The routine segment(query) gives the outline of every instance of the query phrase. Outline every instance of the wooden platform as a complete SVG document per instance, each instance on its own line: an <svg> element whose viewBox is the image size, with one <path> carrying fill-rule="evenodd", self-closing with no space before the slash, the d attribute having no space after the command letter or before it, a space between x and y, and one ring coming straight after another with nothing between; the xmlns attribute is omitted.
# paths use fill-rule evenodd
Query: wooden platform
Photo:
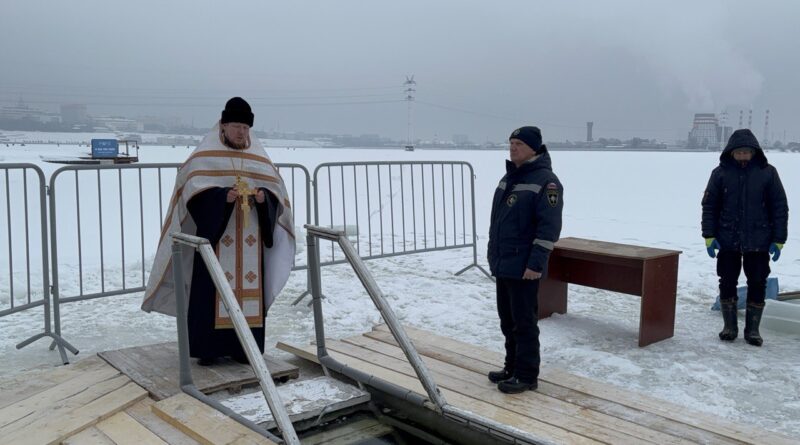
<svg viewBox="0 0 800 445"><path fill-rule="evenodd" d="M407 331L448 403L502 423L548 438L556 443L661 444L678 444L701 443L728 444L754 443L774 445L781 444L797 444L798 440L749 426L722 420L712 415L690 411L684 407L553 369L545 369L541 372L538 391L512 395L501 394L485 375L503 362L503 355L407 326ZM425 391L386 326L380 325L370 332L338 341L326 340L328 350L332 357L345 364L423 395ZM279 343L278 347L309 360L316 361L316 347L290 345Z"/></svg>
<svg viewBox="0 0 800 445"><path fill-rule="evenodd" d="M103 352L98 355L138 384L146 389L155 400L161 400L180 393L179 383L179 368L177 343L172 342ZM243 386L256 385L257 381L251 367L228 359L223 359L213 366L198 366L195 359L191 359L193 381L199 390L209 393L225 389L239 391ZM299 371L297 367L280 360L268 357L265 353L264 357L273 379L286 379L297 378Z"/></svg>
<svg viewBox="0 0 800 445"><path fill-rule="evenodd" d="M148 392L99 357L94 356L64 367L32 372L0 381L0 441L3 445L54 444L82 445L89 444L147 445L248 444L268 445L273 443L212 409L201 402L182 394L157 402L147 397Z"/></svg>

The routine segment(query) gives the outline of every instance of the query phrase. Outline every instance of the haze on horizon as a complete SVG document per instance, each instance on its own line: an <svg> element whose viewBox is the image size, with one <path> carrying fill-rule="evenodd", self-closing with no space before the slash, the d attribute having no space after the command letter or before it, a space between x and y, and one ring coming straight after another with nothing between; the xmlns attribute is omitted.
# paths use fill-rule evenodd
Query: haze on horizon
<svg viewBox="0 0 800 445"><path fill-rule="evenodd" d="M800 141L800 58L798 54L800 3L790 0L770 0L758 3L739 0L641 2L634 0L550 2L515 0L498 2L458 1L377 2L368 0L283 2L232 0L224 3L181 0L114 3L105 1L57 2L41 0L5 0L0 15L0 106L15 104L21 97L28 105L56 112L61 103L86 103L91 115L172 116L197 126L212 126L229 96L243 96L254 107L256 129L354 134L375 133L398 139L406 137L405 75L413 74L418 82L413 114L414 137L449 139L455 134L466 134L475 142L504 140L515 126L540 125L546 140L583 140L586 121L594 121L594 137L643 137L669 141L685 139L695 113L729 111L727 124L737 127L739 109L753 110L753 131L762 139L765 109L770 109L770 138Z"/></svg>

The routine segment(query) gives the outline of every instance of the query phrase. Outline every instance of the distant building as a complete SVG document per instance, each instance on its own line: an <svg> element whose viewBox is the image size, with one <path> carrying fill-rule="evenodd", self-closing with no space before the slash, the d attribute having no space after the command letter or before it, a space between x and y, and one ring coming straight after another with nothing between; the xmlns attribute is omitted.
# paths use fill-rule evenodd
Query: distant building
<svg viewBox="0 0 800 445"><path fill-rule="evenodd" d="M103 128L103 127L112 131L119 132L139 132L144 130L143 124L136 120L119 117L97 117L93 119L96 126Z"/></svg>
<svg viewBox="0 0 800 445"><path fill-rule="evenodd" d="M470 141L468 136L464 134L454 134L452 138L453 143L456 145L469 145Z"/></svg>
<svg viewBox="0 0 800 445"><path fill-rule="evenodd" d="M698 113L694 115L693 127L688 136L688 148L707 150L715 150L719 149L723 139L723 129L719 125L719 121L714 113Z"/></svg>
<svg viewBox="0 0 800 445"><path fill-rule="evenodd" d="M90 123L90 120L87 111L87 106L84 104L62 104L60 107L61 124L72 126L77 125L86 125Z"/></svg>
<svg viewBox="0 0 800 445"><path fill-rule="evenodd" d="M0 107L0 121L21 121L23 120L46 124L55 122L57 123L59 118L57 114L45 112L41 110L29 107L20 99L17 105Z"/></svg>
<svg viewBox="0 0 800 445"><path fill-rule="evenodd" d="M197 145L200 141L199 139L191 137L179 136L160 136L156 138L156 145L189 146L193 146Z"/></svg>
<svg viewBox="0 0 800 445"><path fill-rule="evenodd" d="M587 132L586 141L587 142L593 142L593 121L592 123L591 121L586 123Z"/></svg>
<svg viewBox="0 0 800 445"><path fill-rule="evenodd" d="M181 119L176 117L152 116L139 116L136 120L142 124L145 130L159 132L166 132L170 129L181 127L182 125Z"/></svg>

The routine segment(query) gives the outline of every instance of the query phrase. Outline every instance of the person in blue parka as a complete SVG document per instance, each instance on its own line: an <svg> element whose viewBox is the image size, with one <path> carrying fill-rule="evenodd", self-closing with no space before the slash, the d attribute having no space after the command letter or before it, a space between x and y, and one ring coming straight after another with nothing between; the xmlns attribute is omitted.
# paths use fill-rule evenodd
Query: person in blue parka
<svg viewBox="0 0 800 445"><path fill-rule="evenodd" d="M749 129L739 129L732 134L720 157L720 164L712 172L702 200L702 235L705 239L709 256L717 259L717 273L719 277L720 302L724 326L718 337L724 341L734 341L738 334L737 307L737 286L742 264L747 280L747 301L744 334L745 341L751 345L762 346L763 340L758 330L764 305L767 279L770 273L769 260L777 261L787 237L788 225L788 207L786 194L776 168L769 163L757 139Z"/></svg>
<svg viewBox="0 0 800 445"><path fill-rule="evenodd" d="M506 162L506 173L499 183L493 198L488 247L488 260L492 275L496 277L497 305L506 351L504 369L488 373L489 380L497 384L500 391L507 393L517 393L537 388L540 360L538 327L537 322L539 282L546 270L549 255L560 235L562 223L563 187L551 168L551 159L538 127L526 126L513 131L509 139L510 160Z"/></svg>

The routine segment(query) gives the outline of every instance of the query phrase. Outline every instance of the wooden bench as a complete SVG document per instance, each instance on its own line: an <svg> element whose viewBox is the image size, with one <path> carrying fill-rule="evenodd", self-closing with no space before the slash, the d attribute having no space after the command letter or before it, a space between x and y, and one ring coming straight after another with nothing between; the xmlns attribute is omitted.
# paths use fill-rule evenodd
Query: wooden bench
<svg viewBox="0 0 800 445"><path fill-rule="evenodd" d="M567 287L569 283L641 296L639 335L639 347L673 337L675 315L679 251L652 248L576 238L564 238L557 242L549 260L547 276L540 283L538 315L540 319L548 317L553 313L567 313Z"/></svg>

